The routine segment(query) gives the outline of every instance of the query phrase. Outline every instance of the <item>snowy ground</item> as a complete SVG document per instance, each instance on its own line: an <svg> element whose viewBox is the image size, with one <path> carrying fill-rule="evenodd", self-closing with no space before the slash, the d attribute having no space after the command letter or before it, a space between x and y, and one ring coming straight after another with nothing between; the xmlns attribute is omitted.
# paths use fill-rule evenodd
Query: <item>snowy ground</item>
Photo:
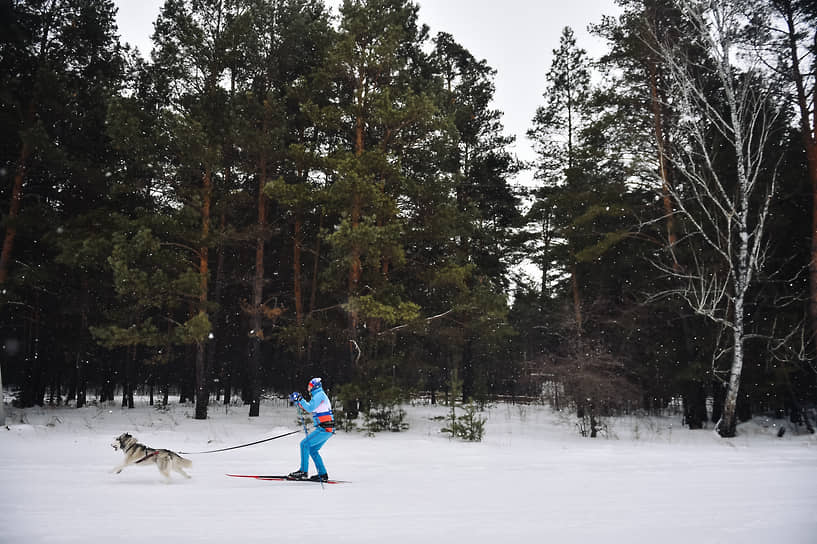
<svg viewBox="0 0 817 544"><path fill-rule="evenodd" d="M454 442L438 432L443 424L430 418L447 414L445 407L407 407L411 427L408 432L381 434L371 438L359 433L338 433L322 450L331 477L352 481L338 486L226 478L225 473L286 473L298 467L298 435L222 453L187 456L194 461L190 481L176 476L168 484L153 466L128 467L119 476L109 472L124 456L109 446L114 437L127 430L148 446L184 451L201 451L239 445L299 428L293 407L264 405L259 418L248 418L246 407L212 406L207 421L193 420L193 407L177 406L163 412L143 404L132 411L113 405L103 407L8 410L7 427L0 429L0 543L115 542L238 542L307 541L415 543L419 542L670 543L813 544L817 541L817 436L791 433L777 439L775 427L754 423L740 426L740 437L724 441L709 431L688 431L676 419L660 418L610 420L610 437L596 440L578 437L572 420L543 407L498 405L490 409L483 443Z"/></svg>

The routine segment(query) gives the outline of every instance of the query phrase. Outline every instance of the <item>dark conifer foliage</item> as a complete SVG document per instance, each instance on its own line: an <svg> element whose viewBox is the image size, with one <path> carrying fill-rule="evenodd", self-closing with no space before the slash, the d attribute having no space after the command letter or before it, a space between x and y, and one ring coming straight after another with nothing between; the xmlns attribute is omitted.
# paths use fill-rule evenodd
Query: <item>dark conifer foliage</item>
<svg viewBox="0 0 817 544"><path fill-rule="evenodd" d="M624 410L660 410L673 403L683 405L686 425L700 428L720 418L727 392L722 379L735 345L726 331L736 308L734 296L719 309L726 329L706 320L679 287L693 273L721 260L714 245L694 245L708 230L694 228L701 215L680 212L699 196L688 181L690 148L719 149L707 168L731 193L737 186L738 157L725 134L706 129L698 142L686 128L700 117L682 109L670 62L659 46L671 41L715 113L729 113L712 51L689 33L699 5L683 0L621 0L621 17L604 17L592 30L608 42L608 55L591 60L569 27L560 35L548 73L530 73L530 82L545 91L528 133L538 151L535 165L520 164L494 101L496 70L448 32L430 36L420 6L411 0L345 0L335 14L320 0L166 0L154 25L153 50L141 56L119 42L113 1L19 0L0 4L0 201L3 243L0 259L1 380L21 405L120 401L132 407L135 394L194 403L196 418L206 418L208 404L243 401L255 417L265 396L302 388L309 376L322 375L347 416L377 414L415 393L449 394L482 402L505 395L542 398L580 415L592 437L604 415ZM752 73L757 88L774 89L777 118L769 126L753 206L762 205L772 171L777 180L765 221L766 257L746 293L743 373L736 408L738 418L773 411L803 422L816 398L814 363L813 170L813 12L808 2L728 0L749 14L735 44L752 44L768 68ZM535 174L534 187L519 189L524 169ZM737 63L734 82L747 82L750 75ZM807 54L792 58L792 44Z"/></svg>

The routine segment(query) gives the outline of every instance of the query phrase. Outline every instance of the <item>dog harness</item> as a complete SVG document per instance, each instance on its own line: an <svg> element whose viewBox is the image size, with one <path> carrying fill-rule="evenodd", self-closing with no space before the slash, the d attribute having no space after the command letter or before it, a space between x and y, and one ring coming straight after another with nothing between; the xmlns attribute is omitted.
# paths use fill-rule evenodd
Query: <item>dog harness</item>
<svg viewBox="0 0 817 544"><path fill-rule="evenodd" d="M140 459L135 462L137 464L149 459L149 458L158 454L164 450L154 450L154 451L147 453L144 457Z"/></svg>

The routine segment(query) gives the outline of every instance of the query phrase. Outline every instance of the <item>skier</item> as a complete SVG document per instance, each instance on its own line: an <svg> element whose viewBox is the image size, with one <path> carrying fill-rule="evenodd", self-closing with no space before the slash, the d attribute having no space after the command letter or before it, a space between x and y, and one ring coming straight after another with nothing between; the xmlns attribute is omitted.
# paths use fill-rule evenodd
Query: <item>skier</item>
<svg viewBox="0 0 817 544"><path fill-rule="evenodd" d="M297 392L292 392L289 398L292 402L297 404L306 411L312 413L315 429L300 442L301 460L300 469L287 475L289 479L297 480L328 481L328 473L321 457L318 452L325 443L334 433L334 419L330 401L322 387L321 378L312 378L307 386L312 399L308 402ZM308 478L308 465L310 455L314 461L317 471L315 476Z"/></svg>

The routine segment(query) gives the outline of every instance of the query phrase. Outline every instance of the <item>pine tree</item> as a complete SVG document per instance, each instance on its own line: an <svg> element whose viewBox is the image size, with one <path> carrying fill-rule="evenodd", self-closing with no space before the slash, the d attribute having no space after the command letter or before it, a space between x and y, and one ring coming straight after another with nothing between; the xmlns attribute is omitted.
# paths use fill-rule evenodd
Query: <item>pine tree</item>
<svg viewBox="0 0 817 544"><path fill-rule="evenodd" d="M680 38L689 24L672 0L622 0L623 13L616 20L608 16L592 30L609 41L610 50L601 60L601 64L616 74L610 85L627 130L617 134L616 139L631 155L631 176L640 180L648 194L653 191L660 197L660 208L654 209L646 202L640 215L651 219L638 225L641 238L661 245L678 273L689 260L677 243L684 235L671 194L678 174L674 164L674 148L677 138L678 112L669 98L670 86L667 67L656 50L656 37L674 41L692 58L705 59L704 54L695 43ZM664 380L681 389L684 398L685 422L692 428L701 428L706 420L705 398L713 380L709 368L700 362L699 344L692 339L708 335L690 311L677 318L680 326L654 332L663 340L663 350L672 366L661 371L665 376ZM665 287L657 274L643 276L642 292L653 293ZM653 303L650 307L656 312L677 315L680 300L668 299L663 304ZM643 332L652 329L654 325L645 322L639 327ZM651 364L662 367L659 357L653 357Z"/></svg>
<svg viewBox="0 0 817 544"><path fill-rule="evenodd" d="M801 141L805 152L809 178L811 183L812 201L811 214L812 218L811 257L809 264L809 315L811 331L812 353L817 352L817 117L814 110L817 105L817 29L817 9L813 2L790 0L769 0L769 6L772 11L772 16L780 19L783 24L778 27L772 23L765 26L771 29L771 53L780 64L778 70L793 89L793 101L796 105Z"/></svg>
<svg viewBox="0 0 817 544"><path fill-rule="evenodd" d="M436 255L425 265L436 294L445 293L443 297L435 296L428 303L432 314L454 309L453 315L462 326L458 332L450 330L460 353L464 396L470 400L479 391L484 394L488 384L496 382L487 375L503 371L487 364L487 355L501 352L508 333L506 292L508 271L515 254L511 234L520 221L519 196L511 186L511 179L519 171L519 163L508 150L514 139L504 135L500 112L491 108L494 91L494 72L485 60L479 61L448 34L442 33L436 37L432 61L441 79L441 87L438 98L440 114L450 123L451 139L441 142L440 162L429 161L428 152L420 159L437 170L428 179L440 178L440 170L450 176L450 183L430 183L428 189L436 192L442 210L450 209L453 215L447 224L442 221L446 216L434 211L432 224L426 225L422 215L416 219L423 231L433 232L449 245L441 252L449 257L442 263L435 265ZM420 236L420 245L428 247L428 243ZM440 298L451 306L442 306Z"/></svg>
<svg viewBox="0 0 817 544"><path fill-rule="evenodd" d="M264 322L275 321L281 314L281 307L269 307L263 295L265 282L265 243L269 236L268 209L270 196L285 209L291 209L294 215L292 262L292 280L296 327L303 325L304 314L301 284L301 249L303 241L303 214L310 209L312 198L312 173L315 168L318 131L314 130L303 112L309 99L318 95L318 91L305 91L315 83L313 73L324 60L330 34L327 12L320 1L285 0L251 2L246 13L247 31L242 34L238 50L243 62L238 85L242 98L241 111L245 125L239 137L251 163L247 169L255 172L258 221L255 227L255 272L248 311L251 323L249 377L252 401L249 415L258 416L259 394L258 374L261 362L261 342L266 338ZM305 136L308 129L312 136Z"/></svg>
<svg viewBox="0 0 817 544"><path fill-rule="evenodd" d="M340 37L329 56L327 72L340 88L339 111L332 117L349 120L343 127L347 141L331 156L335 178L329 193L329 204L341 217L341 222L328 240L347 277L346 289L347 333L350 340L356 339L364 322L375 333L382 323L402 322L417 315L417 307L391 288L389 276L404 260L404 250L400 239L403 227L398 211L398 203L404 193L405 180L400 168L401 155L428 135L434 122L434 106L424 87L422 71L427 62L422 47L426 39L427 28L417 25L417 5L407 0L346 0L341 9Z"/></svg>
<svg viewBox="0 0 817 544"><path fill-rule="evenodd" d="M211 230L213 199L217 192L223 161L224 134L229 126L225 117L227 110L227 91L219 84L227 66L227 50L230 43L230 25L236 21L233 3L226 0L210 0L199 2L167 0L155 24L153 60L160 72L159 88L168 98L167 106L174 115L171 131L179 165L171 188L179 202L186 203L188 212L195 214L198 225L195 232L189 232L186 237L199 274L198 300L191 310L190 329L196 332L195 379L196 419L206 419L209 394L205 353L210 333L209 322L210 245L213 241Z"/></svg>
<svg viewBox="0 0 817 544"><path fill-rule="evenodd" d="M579 132L589 122L590 78L588 62L585 51L577 46L572 29L566 26L560 39L560 47L554 51L553 63L547 76L548 88L545 94L546 104L538 108L528 135L535 143L538 157L537 166L537 178L543 182L543 188L534 194L536 201L532 210L537 216L528 216L538 224L547 226L560 234L554 236L549 232L542 232L542 245L555 253L563 251L567 253L561 260L570 278L573 296L574 316L577 334L581 334L582 324L580 283L577 267L578 240L570 234L576 232L571 220L578 215L576 205L582 206L592 189L578 164L579 158ZM543 255L533 260L544 263L543 272L551 270L546 260L552 260L552 256ZM543 276L542 291L546 292L550 279ZM556 238L562 239L562 247L554 247Z"/></svg>
<svg viewBox="0 0 817 544"><path fill-rule="evenodd" d="M543 283L539 303L539 326L548 330L536 335L539 344L532 348L540 365L544 365L575 402L579 410L594 417L604 399L610 397L611 386L619 392L619 399L632 399L638 395L628 378L625 363L629 361L624 346L616 340L627 326L628 307L633 305L634 289L626 284L632 275L636 216L644 198L625 184L628 174L621 146L622 111L616 107L614 95L602 87L592 88L590 82L590 64L585 52L577 47L571 29L565 29L548 75L548 87L544 96L546 104L538 109L529 135L537 145L537 177L543 185L533 192L534 202L528 216L540 240L532 248L534 262L543 263Z"/></svg>
<svg viewBox="0 0 817 544"><path fill-rule="evenodd" d="M57 399L62 387L61 376L72 376L69 380L77 382L77 375L65 368L65 350L74 353L73 361L82 360L91 343L82 320L71 318L88 313L93 297L89 287L96 281L93 263L59 259L64 245L78 245L108 204L112 150L105 128L108 106L123 77L123 58L116 38L115 9L112 1L98 0L87 2L21 2L4 4L0 42L0 115L7 130L2 135L2 175L2 196L8 206L4 211L4 239L0 265L0 284L4 284L3 300L11 302L10 326L16 329L28 321L24 353L27 378L23 388L22 405L42 403L45 372L50 374L51 399ZM51 326L50 341L41 343L39 336ZM56 302L52 293L62 292L61 303ZM24 201L24 194L38 195Z"/></svg>

